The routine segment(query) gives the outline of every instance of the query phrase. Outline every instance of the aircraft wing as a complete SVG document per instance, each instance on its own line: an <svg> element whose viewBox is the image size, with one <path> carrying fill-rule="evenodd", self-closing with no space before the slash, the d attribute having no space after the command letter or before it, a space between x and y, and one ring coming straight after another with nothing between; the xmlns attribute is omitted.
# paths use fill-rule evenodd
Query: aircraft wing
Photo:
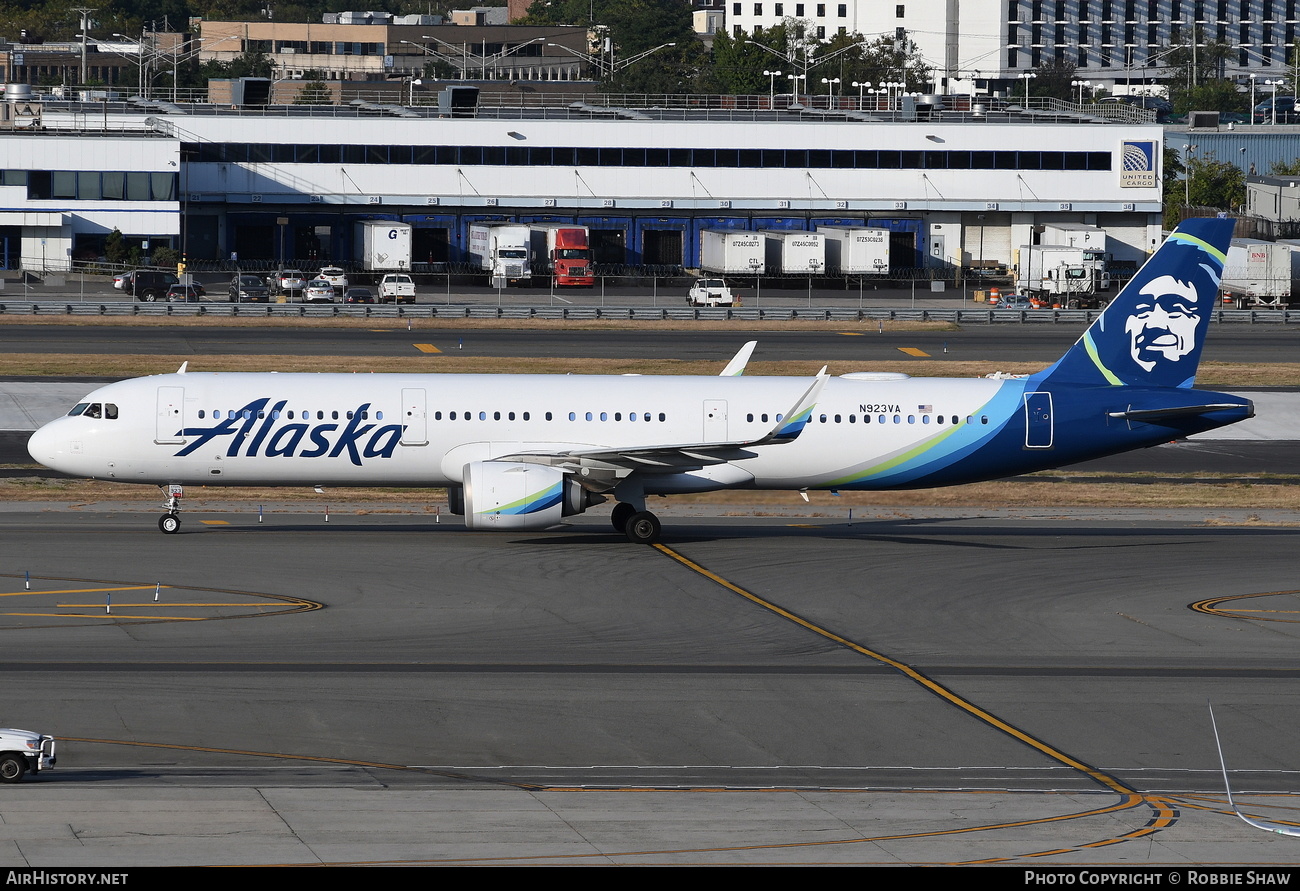
<svg viewBox="0 0 1300 891"><path fill-rule="evenodd" d="M809 421L817 400L829 377L824 366L788 412L780 416L774 427L761 437L754 439L719 442L705 442L610 448L572 449L553 452L523 452L498 457L493 460L546 464L574 471L584 468L639 470L670 472L697 468L755 456L752 448L794 442Z"/></svg>

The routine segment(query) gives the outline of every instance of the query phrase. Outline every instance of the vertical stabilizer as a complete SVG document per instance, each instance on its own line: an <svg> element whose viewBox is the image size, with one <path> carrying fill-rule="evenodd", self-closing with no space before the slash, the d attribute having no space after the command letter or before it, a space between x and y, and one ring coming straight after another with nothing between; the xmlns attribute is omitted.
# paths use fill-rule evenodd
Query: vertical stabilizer
<svg viewBox="0 0 1300 891"><path fill-rule="evenodd" d="M1104 386L1190 387L1193 383L1209 321L1217 306L1219 284L1234 226L1232 219L1187 219L1170 236L1058 363L1036 377L1041 382L1051 381Z"/></svg>

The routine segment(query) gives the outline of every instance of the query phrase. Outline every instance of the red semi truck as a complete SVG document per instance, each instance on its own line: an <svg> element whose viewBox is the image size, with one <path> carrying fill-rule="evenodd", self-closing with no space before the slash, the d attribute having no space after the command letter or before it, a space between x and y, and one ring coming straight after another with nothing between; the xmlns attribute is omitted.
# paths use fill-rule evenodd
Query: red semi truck
<svg viewBox="0 0 1300 891"><path fill-rule="evenodd" d="M534 225L532 229L532 265L534 273L554 275L554 282L557 287L589 287L594 285L591 254L587 227L581 226L547 225Z"/></svg>

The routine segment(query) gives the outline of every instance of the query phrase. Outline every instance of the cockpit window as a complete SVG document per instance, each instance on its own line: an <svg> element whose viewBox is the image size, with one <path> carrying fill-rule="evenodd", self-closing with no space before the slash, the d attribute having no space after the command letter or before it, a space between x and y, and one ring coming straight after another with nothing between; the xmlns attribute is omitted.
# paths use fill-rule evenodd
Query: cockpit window
<svg viewBox="0 0 1300 891"><path fill-rule="evenodd" d="M69 411L68 416L78 416L85 412L90 403L80 403L76 405Z"/></svg>
<svg viewBox="0 0 1300 891"><path fill-rule="evenodd" d="M84 416L97 419L102 417L102 405L99 403L93 403L88 406L84 413Z"/></svg>
<svg viewBox="0 0 1300 891"><path fill-rule="evenodd" d="M118 418L118 408L115 404L109 403L105 403L105 418L114 420Z"/></svg>

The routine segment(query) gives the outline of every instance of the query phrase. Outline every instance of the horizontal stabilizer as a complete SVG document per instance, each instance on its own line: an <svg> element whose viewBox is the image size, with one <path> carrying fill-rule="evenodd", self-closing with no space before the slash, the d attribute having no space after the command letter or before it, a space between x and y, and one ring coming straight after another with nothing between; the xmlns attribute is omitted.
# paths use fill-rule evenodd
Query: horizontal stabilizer
<svg viewBox="0 0 1300 891"><path fill-rule="evenodd" d="M1218 403L1192 406L1181 406L1157 409L1133 409L1108 413L1109 417L1119 419L1143 421L1156 421L1173 418L1197 416L1216 411L1229 410L1236 410L1242 408L1241 404L1231 403ZM1246 417L1254 417L1253 407Z"/></svg>

